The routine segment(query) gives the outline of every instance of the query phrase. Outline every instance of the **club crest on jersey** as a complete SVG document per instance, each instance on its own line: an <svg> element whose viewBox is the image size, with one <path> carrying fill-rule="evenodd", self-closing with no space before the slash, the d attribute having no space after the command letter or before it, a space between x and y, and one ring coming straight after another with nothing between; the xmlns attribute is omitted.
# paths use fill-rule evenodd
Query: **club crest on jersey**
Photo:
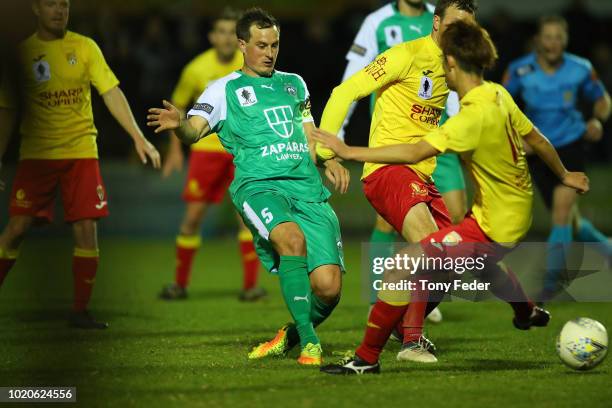
<svg viewBox="0 0 612 408"><path fill-rule="evenodd" d="M104 199L104 190L102 186L100 185L98 185L96 189L96 191L99 201L103 201Z"/></svg>
<svg viewBox="0 0 612 408"><path fill-rule="evenodd" d="M418 96L423 99L430 99L432 96L433 92L433 82L431 78L429 78L425 73L425 75L421 77L420 86L418 92ZM427 71L428 74L432 71Z"/></svg>
<svg viewBox="0 0 612 408"><path fill-rule="evenodd" d="M296 96L297 95L297 91L296 87L290 84L286 84L284 89L288 94L292 96Z"/></svg>
<svg viewBox="0 0 612 408"><path fill-rule="evenodd" d="M39 83L46 82L51 79L51 75L50 66L48 62L41 59L45 57L44 53L35 59L32 67L34 75L35 80Z"/></svg>
<svg viewBox="0 0 612 408"><path fill-rule="evenodd" d="M401 27L398 25L392 25L394 26L389 26L384 29L386 44L390 47L403 42L403 36Z"/></svg>
<svg viewBox="0 0 612 408"><path fill-rule="evenodd" d="M241 106L244 107L252 106L258 102L253 86L246 86L241 88L240 88L235 91Z"/></svg>
<svg viewBox="0 0 612 408"><path fill-rule="evenodd" d="M69 64L70 65L76 65L77 63L77 59L76 54L75 52L71 52L67 54L66 55L67 61Z"/></svg>
<svg viewBox="0 0 612 408"><path fill-rule="evenodd" d="M293 112L290 106L287 105L270 108L264 110L264 114L270 127L276 134L282 138L290 138L292 135L294 130L293 123Z"/></svg>

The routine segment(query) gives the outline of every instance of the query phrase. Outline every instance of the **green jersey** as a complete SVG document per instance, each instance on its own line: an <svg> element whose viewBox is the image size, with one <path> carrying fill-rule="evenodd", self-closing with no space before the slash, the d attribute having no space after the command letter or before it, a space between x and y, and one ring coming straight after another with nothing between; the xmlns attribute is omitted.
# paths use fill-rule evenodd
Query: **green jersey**
<svg viewBox="0 0 612 408"><path fill-rule="evenodd" d="M305 83L299 75L275 70L270 77L251 77L240 71L236 71L212 83L204 92L187 116L200 116L207 120L212 130L217 133L226 150L234 156L235 176L229 190L235 203L253 194L267 191L276 192L298 200L310 202L323 202L331 195L323 185L319 173L310 156L308 143L302 123L314 121L310 112L309 94Z"/></svg>

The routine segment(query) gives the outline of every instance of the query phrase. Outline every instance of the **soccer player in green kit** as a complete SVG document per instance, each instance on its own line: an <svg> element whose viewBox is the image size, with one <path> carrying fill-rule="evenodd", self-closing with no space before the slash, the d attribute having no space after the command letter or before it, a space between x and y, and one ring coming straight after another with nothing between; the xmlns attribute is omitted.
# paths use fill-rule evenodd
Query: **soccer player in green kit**
<svg viewBox="0 0 612 408"><path fill-rule="evenodd" d="M297 363L308 365L321 365L321 345L314 328L329 316L339 301L343 266L342 244L338 220L327 200L330 194L323 185L313 159L309 136L314 129L314 121L310 113L309 94L305 83L299 75L274 70L279 48L279 23L263 10L255 8L246 12L238 22L236 30L244 61L242 69L217 80L204 91L185 119L176 108L164 100L164 109L154 108L149 110L148 125L156 128L155 133L172 129L184 143L190 144L215 131L225 148L234 156L235 177L230 189L232 201L253 234L257 253L263 265L270 271L278 274L283 297L294 321L282 328L274 339L258 346L249 355L250 359L281 355L299 342L302 350ZM346 192L349 180L348 171L336 161L327 161L325 173L339 191Z"/></svg>
<svg viewBox="0 0 612 408"><path fill-rule="evenodd" d="M372 62L377 56L395 45L431 34L434 16L434 6L422 0L394 0L374 11L365 18L346 56L347 62L342 82ZM467 201L463 174L458 155L451 153L438 156L436 169L433 176L436 187L442 195L454 224L460 222L467 211ZM385 246L379 244L395 242L399 238L392 227L377 213L375 225L370 238L372 245L370 249L370 259L387 256ZM456 114L459 109L459 102L456 92L450 92L440 124L444 123L448 117ZM373 306L377 299L377 294L372 282L379 277L370 272L370 302ZM356 105L354 102L350 108L338 137L344 141L344 129L348 124ZM428 316L428 320L438 324L442 319L442 313L436 307ZM370 109L372 113L376 97L373 94L370 98Z"/></svg>

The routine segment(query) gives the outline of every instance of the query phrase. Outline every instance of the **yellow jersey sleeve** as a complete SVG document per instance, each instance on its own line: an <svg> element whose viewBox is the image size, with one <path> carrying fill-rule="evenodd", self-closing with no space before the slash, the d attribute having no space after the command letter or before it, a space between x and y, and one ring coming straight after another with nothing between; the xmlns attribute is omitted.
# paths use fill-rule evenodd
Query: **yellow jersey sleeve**
<svg viewBox="0 0 612 408"><path fill-rule="evenodd" d="M98 45L91 38L86 38L85 46L87 47L88 62L88 71L91 82L98 91L100 95L102 95L118 85L119 81L118 80L108 65Z"/></svg>
<svg viewBox="0 0 612 408"><path fill-rule="evenodd" d="M521 137L525 136L531 132L534 126L533 124L527 117L519 108L510 94L504 87L500 86L499 87L505 100L505 104L508 108L509 113L511 122L513 128Z"/></svg>
<svg viewBox="0 0 612 408"><path fill-rule="evenodd" d="M476 104L471 104L466 106L462 106L458 114L448 119L442 126L426 135L424 140L440 152L445 152L448 150L459 153L475 150L478 147L482 130L483 116L483 112Z"/></svg>
<svg viewBox="0 0 612 408"><path fill-rule="evenodd" d="M199 85L197 82L197 73L194 73L190 66L187 66L182 73L172 95L172 103L178 108L182 110L186 110L188 106L193 100L197 98L197 95L194 95L194 90L198 89ZM201 88L199 91L203 91Z"/></svg>
<svg viewBox="0 0 612 408"><path fill-rule="evenodd" d="M413 60L413 53L407 52L405 43L391 48L378 56L374 61L350 77L334 89L331 96L326 105L321 119L320 128L336 135L341 128L350 106L354 101L358 100L399 79L407 73ZM317 145L317 154L324 159L329 159L335 157L332 151Z"/></svg>

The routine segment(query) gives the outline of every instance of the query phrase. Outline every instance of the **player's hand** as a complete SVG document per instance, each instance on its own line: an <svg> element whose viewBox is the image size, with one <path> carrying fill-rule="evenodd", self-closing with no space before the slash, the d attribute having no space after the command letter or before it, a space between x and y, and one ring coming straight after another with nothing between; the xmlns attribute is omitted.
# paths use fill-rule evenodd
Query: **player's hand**
<svg viewBox="0 0 612 408"><path fill-rule="evenodd" d="M171 147L168 152L162 171L162 177L165 178L169 177L174 171L178 172L182 171L184 164L184 155L180 147L178 149Z"/></svg>
<svg viewBox="0 0 612 408"><path fill-rule="evenodd" d="M154 132L159 133L166 130L174 130L180 127L181 123L181 112L167 100L163 100L163 104L164 108L151 108L148 110L149 114L147 117L147 126L155 128Z"/></svg>
<svg viewBox="0 0 612 408"><path fill-rule="evenodd" d="M584 194L588 192L590 188L589 183L589 179L584 172L567 172L562 179L562 183L566 186L574 189L580 194Z"/></svg>
<svg viewBox="0 0 612 408"><path fill-rule="evenodd" d="M601 122L596 118L591 118L586 124L586 131L583 137L586 141L591 143L595 143L601 140L603 135L603 127Z"/></svg>
<svg viewBox="0 0 612 408"><path fill-rule="evenodd" d="M139 137L134 140L135 148L137 153L141 160L143 164L147 164L147 158L150 159L155 169L159 169L161 166L161 158L159 153L155 147L144 137Z"/></svg>
<svg viewBox="0 0 612 408"><path fill-rule="evenodd" d="M348 170L337 161L333 159L329 159L324 164L325 168L325 174L328 179L334 184L334 188L339 192L343 194L347 192L350 180L350 174Z"/></svg>
<svg viewBox="0 0 612 408"><path fill-rule="evenodd" d="M348 155L350 151L350 147L348 146L341 140L335 135L316 127L312 134L313 139L320 143L325 147L331 150L339 157L345 159L349 159Z"/></svg>

